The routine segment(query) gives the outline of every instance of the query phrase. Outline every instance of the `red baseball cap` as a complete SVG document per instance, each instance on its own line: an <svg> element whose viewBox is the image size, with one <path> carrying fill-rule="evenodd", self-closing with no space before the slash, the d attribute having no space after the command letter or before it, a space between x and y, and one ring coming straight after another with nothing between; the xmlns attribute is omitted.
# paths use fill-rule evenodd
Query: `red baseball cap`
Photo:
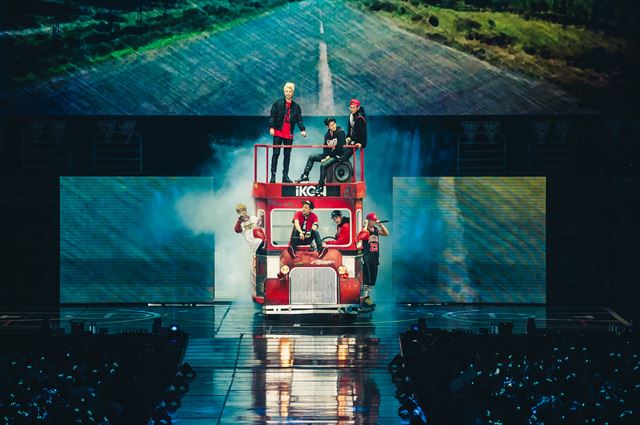
<svg viewBox="0 0 640 425"><path fill-rule="evenodd" d="M360 107L361 104L360 101L354 98L350 100L350 105L355 105L359 107Z"/></svg>
<svg viewBox="0 0 640 425"><path fill-rule="evenodd" d="M376 216L375 212L370 212L372 213L367 214L366 219L370 221L378 221L377 214Z"/></svg>

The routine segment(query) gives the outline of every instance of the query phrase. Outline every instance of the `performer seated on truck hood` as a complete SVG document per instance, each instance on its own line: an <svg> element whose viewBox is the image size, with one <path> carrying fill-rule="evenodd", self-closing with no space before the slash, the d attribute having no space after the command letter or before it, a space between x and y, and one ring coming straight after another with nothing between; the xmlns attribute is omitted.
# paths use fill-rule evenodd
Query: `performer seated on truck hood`
<svg viewBox="0 0 640 425"><path fill-rule="evenodd" d="M314 205L310 200L304 200L302 203L302 208L294 214L293 221L294 226L291 237L290 245L295 251L299 245L311 245L312 240L315 241L316 248L319 252L323 249L321 236L318 231L318 218L316 214L312 212Z"/></svg>

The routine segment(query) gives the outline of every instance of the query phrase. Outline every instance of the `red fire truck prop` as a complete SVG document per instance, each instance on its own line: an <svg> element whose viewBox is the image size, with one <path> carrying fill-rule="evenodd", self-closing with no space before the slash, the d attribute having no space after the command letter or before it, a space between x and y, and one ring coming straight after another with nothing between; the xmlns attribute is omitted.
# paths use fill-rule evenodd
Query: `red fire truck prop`
<svg viewBox="0 0 640 425"><path fill-rule="evenodd" d="M255 266L255 282L253 296L255 302L263 305L263 312L268 315L275 314L313 314L320 313L356 315L361 304L362 282L361 256L356 247L358 230L362 229L363 217L363 201L365 194L364 171L364 151L356 151L352 157L352 162L339 162L328 170L326 184L320 193L316 193L316 182L293 183L268 183L270 150L275 146L259 144L254 147L254 182L252 191L258 216L264 216L265 248L257 251ZM312 251L306 246L299 247L295 252L289 245L293 224L292 220L295 212L299 210L304 199L310 199L315 205L314 211L319 218L320 232L324 240L335 239L336 225L331 218L332 210L340 210L344 219L350 221L350 241L343 245L327 245L322 252ZM309 153L309 148L320 149L325 146L278 146L284 149L295 149L291 156ZM258 177L258 156L264 156L265 165L264 176ZM319 163L314 171L319 173Z"/></svg>

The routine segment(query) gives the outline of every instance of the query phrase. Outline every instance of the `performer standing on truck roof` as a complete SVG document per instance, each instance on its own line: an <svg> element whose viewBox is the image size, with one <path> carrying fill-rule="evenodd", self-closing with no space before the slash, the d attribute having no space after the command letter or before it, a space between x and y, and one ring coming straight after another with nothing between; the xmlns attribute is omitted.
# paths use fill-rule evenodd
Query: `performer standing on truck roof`
<svg viewBox="0 0 640 425"><path fill-rule="evenodd" d="M352 146L359 148L365 148L367 144L367 123L365 111L359 100L354 98L350 100L349 109L350 113L349 118L347 135L346 139L347 147ZM350 148L346 148L343 160L348 161L355 151Z"/></svg>
<svg viewBox="0 0 640 425"><path fill-rule="evenodd" d="M269 130L271 136L273 136L273 144L289 146L293 144L293 134L294 126L297 125L301 131L301 136L306 137L306 133L302 118L302 114L300 106L292 100L296 86L292 82L288 82L283 86L284 97L275 101L272 106L270 111ZM291 148L284 148L284 154L282 183L292 183L288 176L291 152ZM277 165L281 148L273 148L270 183L275 183L276 179Z"/></svg>

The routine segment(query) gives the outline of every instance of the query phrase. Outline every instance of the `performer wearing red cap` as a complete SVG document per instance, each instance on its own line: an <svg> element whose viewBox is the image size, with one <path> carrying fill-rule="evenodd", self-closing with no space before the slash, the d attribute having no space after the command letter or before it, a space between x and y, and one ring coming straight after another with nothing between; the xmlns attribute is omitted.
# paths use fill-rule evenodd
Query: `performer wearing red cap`
<svg viewBox="0 0 640 425"><path fill-rule="evenodd" d="M292 221L294 225L290 241L290 246L295 250L300 245L310 245L312 240L315 241L317 250L319 251L323 250L322 239L318 230L319 225L317 215L313 213L314 205L312 201L308 200L303 200L301 210L295 213Z"/></svg>
<svg viewBox="0 0 640 425"><path fill-rule="evenodd" d="M379 220L373 211L366 216L366 221L362 231L358 235L358 249L363 249L363 266L364 288L364 294L363 309L373 309L375 306L370 297L369 292L375 285L377 277L379 262L379 236L387 236L390 234L387 228Z"/></svg>
<svg viewBox="0 0 640 425"><path fill-rule="evenodd" d="M341 210L333 210L331 214L331 219L335 222L337 226L337 230L335 238L335 241L329 241L325 242L325 245L345 245L349 244L350 240L350 228L349 223L350 221L348 217L343 217Z"/></svg>
<svg viewBox="0 0 640 425"><path fill-rule="evenodd" d="M358 148L365 148L367 144L367 128L366 115L364 109L359 100L354 98L350 100L349 108L350 112L348 126L347 138L346 139L347 145L354 145ZM350 159L354 151L353 149L345 149L344 161Z"/></svg>

